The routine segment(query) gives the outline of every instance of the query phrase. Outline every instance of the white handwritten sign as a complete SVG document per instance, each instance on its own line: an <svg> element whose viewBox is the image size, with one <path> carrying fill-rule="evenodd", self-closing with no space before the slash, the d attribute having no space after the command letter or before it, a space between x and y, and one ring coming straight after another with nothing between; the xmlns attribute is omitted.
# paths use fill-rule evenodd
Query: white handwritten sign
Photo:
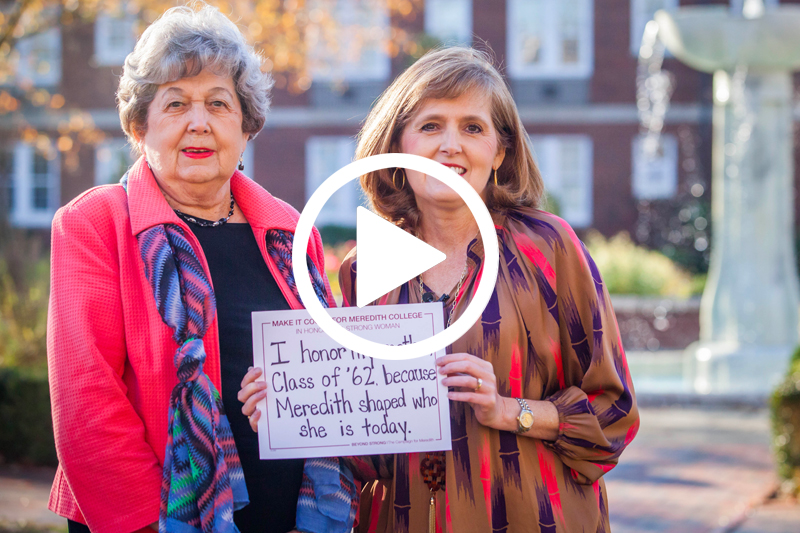
<svg viewBox="0 0 800 533"><path fill-rule="evenodd" d="M444 351L411 360L395 361L376 359L362 355L334 342L304 310L253 312L254 365L263 369L267 387L267 400L260 402L259 438L261 459L276 459L340 456L451 450L449 410L446 387L441 384L435 361ZM329 309L331 316L344 327L365 338L388 345L408 344L433 336L444 328L441 302L373 307Z"/></svg>

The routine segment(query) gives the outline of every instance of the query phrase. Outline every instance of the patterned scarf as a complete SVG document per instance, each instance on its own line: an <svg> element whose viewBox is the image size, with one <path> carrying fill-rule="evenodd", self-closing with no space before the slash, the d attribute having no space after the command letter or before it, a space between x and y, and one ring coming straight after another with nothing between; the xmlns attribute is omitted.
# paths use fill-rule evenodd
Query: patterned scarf
<svg viewBox="0 0 800 533"><path fill-rule="evenodd" d="M179 347L174 356L179 382L172 391L168 415L168 434L162 480L159 532L213 533L239 533L233 522L233 512L249 503L243 472L219 392L203 370L206 355L203 337L213 321L216 311L215 297L209 281L192 247L180 226L165 224L152 227L137 236L146 276L151 286L157 307L164 322L174 330L173 337Z"/></svg>
<svg viewBox="0 0 800 533"><path fill-rule="evenodd" d="M179 347L174 357L179 382L172 391L168 415L168 435L163 470L159 524L159 533L238 533L232 514L249 503L243 472L221 397L213 383L203 370L206 354L202 339L215 318L216 304L213 289L195 252L180 226L165 224L152 227L137 235L141 258L162 320L173 329L173 337ZM266 240L270 255L295 296L300 300L293 274L291 259L293 237L291 233L278 230L269 230ZM311 259L307 256L310 277L316 294L324 306L329 307L323 278ZM337 493L340 498L357 502L355 487L344 479ZM127 192L127 176L126 172L121 181ZM328 459L329 464L337 464L337 459Z"/></svg>

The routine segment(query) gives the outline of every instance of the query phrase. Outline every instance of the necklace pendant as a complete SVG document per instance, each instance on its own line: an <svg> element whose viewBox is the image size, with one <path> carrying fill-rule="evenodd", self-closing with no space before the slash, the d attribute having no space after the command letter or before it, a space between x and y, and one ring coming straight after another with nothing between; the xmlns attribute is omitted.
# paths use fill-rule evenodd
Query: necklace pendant
<svg viewBox="0 0 800 533"><path fill-rule="evenodd" d="M431 491L431 495L429 508L428 533L436 533L436 505L434 493L435 492Z"/></svg>
<svg viewBox="0 0 800 533"><path fill-rule="evenodd" d="M422 294L422 301L426 303L434 302L436 300L436 296L433 292L427 291Z"/></svg>

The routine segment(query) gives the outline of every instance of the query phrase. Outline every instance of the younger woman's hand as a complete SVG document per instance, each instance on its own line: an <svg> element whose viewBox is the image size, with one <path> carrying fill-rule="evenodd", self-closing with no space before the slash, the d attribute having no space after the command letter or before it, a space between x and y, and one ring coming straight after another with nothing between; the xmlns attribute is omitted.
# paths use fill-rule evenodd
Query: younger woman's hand
<svg viewBox="0 0 800 533"><path fill-rule="evenodd" d="M243 403L242 412L249 420L250 425L254 432L258 432L258 421L261 415L260 410L256 408L256 404L267 397L267 385L265 381L256 381L263 373L262 369L255 367L251 367L241 382L241 388L237 396L239 401Z"/></svg>
<svg viewBox="0 0 800 533"><path fill-rule="evenodd" d="M452 353L439 358L436 363L439 367L439 372L448 376L441 381L445 386L458 388L447 393L450 400L467 402L473 408L476 418L482 425L498 429L503 429L504 402L497 392L497 380L491 363L473 355L465 353Z"/></svg>

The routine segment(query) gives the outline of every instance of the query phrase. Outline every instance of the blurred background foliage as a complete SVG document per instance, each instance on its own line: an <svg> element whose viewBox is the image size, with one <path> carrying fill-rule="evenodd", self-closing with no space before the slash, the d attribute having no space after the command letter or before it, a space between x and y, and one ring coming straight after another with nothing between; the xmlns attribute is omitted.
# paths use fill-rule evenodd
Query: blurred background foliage
<svg viewBox="0 0 800 533"><path fill-rule="evenodd" d="M76 23L93 21L100 15L135 19L137 36L167 9L186 2L173 0L13 0L0 3L0 116L6 115L12 118L21 140L34 145L52 161L58 151L63 154L67 167L77 168L80 146L93 146L105 141L105 134L95 126L91 114L84 110L70 105L62 94L39 87L21 74L19 44L25 40L45 33L55 27L66 28ZM416 43L417 35L406 32L402 27L392 28L391 35L377 35L366 16L372 3L387 7L388 17L401 21L412 18L422 4L422 0L365 0L362 10L351 14L349 22L343 23L333 15L337 9L337 0L207 0L208 4L218 7L222 13L229 15L265 60L263 69L272 73L277 88L297 95L310 89L315 72L329 68L358 56L363 48L378 45L386 48L391 58L401 53L414 54L423 49ZM39 130L31 117L41 113L59 114L58 137L52 137ZM52 67L46 61L32 67L40 73ZM340 44L345 41L351 44L344 50ZM346 40L341 37L344 32L353 37Z"/></svg>
<svg viewBox="0 0 800 533"><path fill-rule="evenodd" d="M12 229L0 220L0 428L0 461L26 464L53 465L57 463L53 437L46 363L46 326L49 291L49 250L46 241L39 235L24 230Z"/></svg>
<svg viewBox="0 0 800 533"><path fill-rule="evenodd" d="M622 232L608 239L596 231L590 231L585 238L586 245L596 264L610 293L615 294L627 294L645 296L665 296L683 298L701 294L705 284L706 274L692 274L661 252L635 244L627 232Z"/></svg>
<svg viewBox="0 0 800 533"><path fill-rule="evenodd" d="M6 227L0 228L0 367L13 366L36 370L46 368L46 324L49 293L49 251L46 243L41 237L23 230Z"/></svg>
<svg viewBox="0 0 800 533"><path fill-rule="evenodd" d="M779 476L783 482L781 486L782 492L800 497L800 347L798 347L791 360L788 372L783 382L777 387L771 399L771 415L773 439L772 443Z"/></svg>

